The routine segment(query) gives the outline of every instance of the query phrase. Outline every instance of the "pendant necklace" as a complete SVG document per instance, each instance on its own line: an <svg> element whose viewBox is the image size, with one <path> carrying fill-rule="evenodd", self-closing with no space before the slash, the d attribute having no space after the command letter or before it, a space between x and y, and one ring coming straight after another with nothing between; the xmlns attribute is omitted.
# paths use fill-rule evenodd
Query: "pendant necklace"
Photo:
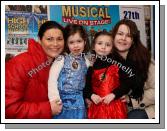
<svg viewBox="0 0 167 131"><path fill-rule="evenodd" d="M73 56L71 56L72 58L71 66L73 70L79 70L80 68L80 64L78 60L76 60L78 59Z"/></svg>

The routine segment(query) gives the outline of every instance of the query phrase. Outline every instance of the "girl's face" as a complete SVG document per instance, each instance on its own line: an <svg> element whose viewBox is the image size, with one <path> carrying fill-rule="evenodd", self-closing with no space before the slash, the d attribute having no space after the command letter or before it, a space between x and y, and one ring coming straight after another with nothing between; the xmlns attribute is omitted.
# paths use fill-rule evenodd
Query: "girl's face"
<svg viewBox="0 0 167 131"><path fill-rule="evenodd" d="M110 54L112 49L113 43L112 45L112 40L111 36L105 35L101 35L97 37L95 41L95 44L94 49L97 54L97 55L106 56Z"/></svg>
<svg viewBox="0 0 167 131"><path fill-rule="evenodd" d="M58 29L53 28L51 29L46 30L46 31L43 36L41 40L40 41L41 44L43 49L49 58L54 58L61 54L62 50L63 52L64 46L64 39L62 31Z"/></svg>
<svg viewBox="0 0 167 131"><path fill-rule="evenodd" d="M84 50L85 44L86 44L84 40L80 35L79 33L75 33L74 35L70 35L68 39L67 38L67 43L70 53L71 53L76 56L81 54Z"/></svg>
<svg viewBox="0 0 167 131"><path fill-rule="evenodd" d="M119 52L124 52L124 53L129 51L129 50L131 46L133 41L130 35L130 31L128 27L129 26L127 26L123 24L119 26L117 33L115 36L114 41L114 45Z"/></svg>

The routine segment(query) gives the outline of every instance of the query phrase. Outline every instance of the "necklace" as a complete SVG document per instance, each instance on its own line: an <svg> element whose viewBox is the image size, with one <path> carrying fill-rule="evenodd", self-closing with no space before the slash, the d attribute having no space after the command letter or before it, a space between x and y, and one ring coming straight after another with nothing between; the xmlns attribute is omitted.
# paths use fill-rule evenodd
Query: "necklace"
<svg viewBox="0 0 167 131"><path fill-rule="evenodd" d="M79 58L72 55L70 55L71 58L71 68L76 71L76 70L79 70L80 69L80 64L79 61L78 62ZM78 59L78 60L77 60Z"/></svg>
<svg viewBox="0 0 167 131"><path fill-rule="evenodd" d="M100 81L101 81L105 80L107 71L109 67L109 66L105 69L104 73L102 73L100 77Z"/></svg>
<svg viewBox="0 0 167 131"><path fill-rule="evenodd" d="M78 61L77 60L73 60L71 63L72 69L77 70L79 69L79 65L80 66Z"/></svg>

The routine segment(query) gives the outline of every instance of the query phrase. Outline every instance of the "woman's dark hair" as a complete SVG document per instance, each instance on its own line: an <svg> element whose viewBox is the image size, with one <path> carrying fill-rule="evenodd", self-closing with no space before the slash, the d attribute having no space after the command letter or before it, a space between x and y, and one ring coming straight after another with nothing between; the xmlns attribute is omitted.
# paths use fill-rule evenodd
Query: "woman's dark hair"
<svg viewBox="0 0 167 131"><path fill-rule="evenodd" d="M65 28L65 36L64 34L65 42L65 51L68 53L70 53L67 43L67 38L68 40L69 36L76 34L74 33L79 33L81 37L86 43L84 49L84 51L82 52L87 53L89 50L89 46L90 48L89 43L88 36L86 31L83 26L74 24L68 24Z"/></svg>
<svg viewBox="0 0 167 131"><path fill-rule="evenodd" d="M112 33L111 35L111 33L104 30L103 31L97 32L94 36L91 47L92 51L94 49L95 43L97 38L102 35L106 35L112 38L113 41ZM112 52L112 51L111 50L111 52Z"/></svg>
<svg viewBox="0 0 167 131"><path fill-rule="evenodd" d="M145 82L147 80L148 74L149 65L151 61L151 55L147 48L143 45L140 39L140 33L137 27L136 23L131 20L127 19L123 19L119 21L114 27L112 31L112 35L114 39L116 35L120 26L121 25L125 25L129 28L130 32L130 36L131 36L133 42L131 47L130 48L127 56L127 60L129 60L133 62L135 67L136 67L136 69L142 76L143 81ZM143 86L144 88L144 85Z"/></svg>
<svg viewBox="0 0 167 131"><path fill-rule="evenodd" d="M61 25L54 21L47 21L41 25L39 30L38 35L39 39L41 40L44 34L48 29L52 29L53 28L58 29L62 31L64 37L64 27L61 26Z"/></svg>

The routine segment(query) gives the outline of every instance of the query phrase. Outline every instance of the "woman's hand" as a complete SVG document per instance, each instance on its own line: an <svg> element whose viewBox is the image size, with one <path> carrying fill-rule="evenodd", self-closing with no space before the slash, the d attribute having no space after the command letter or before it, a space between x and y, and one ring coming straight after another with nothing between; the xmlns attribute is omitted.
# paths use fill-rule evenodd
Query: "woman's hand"
<svg viewBox="0 0 167 131"><path fill-rule="evenodd" d="M121 102L127 102L126 97L125 95L120 98L121 100Z"/></svg>
<svg viewBox="0 0 167 131"><path fill-rule="evenodd" d="M61 100L53 100L51 101L50 102L50 103L52 115L58 115L62 110L62 105L63 107L62 102Z"/></svg>
<svg viewBox="0 0 167 131"><path fill-rule="evenodd" d="M91 96L92 101L96 104L99 104L102 100L102 99L99 95L93 94Z"/></svg>
<svg viewBox="0 0 167 131"><path fill-rule="evenodd" d="M110 94L109 94L104 97L103 98L103 102L108 105L113 99L114 101L115 96L116 95L112 93Z"/></svg>

